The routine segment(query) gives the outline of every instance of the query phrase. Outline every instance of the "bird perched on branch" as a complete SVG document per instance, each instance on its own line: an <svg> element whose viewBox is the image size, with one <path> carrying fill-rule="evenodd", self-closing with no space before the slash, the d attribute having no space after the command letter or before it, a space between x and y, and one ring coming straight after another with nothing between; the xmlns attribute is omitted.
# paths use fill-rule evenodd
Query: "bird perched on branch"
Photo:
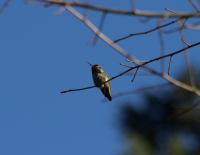
<svg viewBox="0 0 200 155"><path fill-rule="evenodd" d="M92 67L92 71L93 79L95 86L99 88L101 90L105 97L106 97L110 100L108 101L112 101L111 94L111 92L110 81L106 82L108 79L109 81L109 75L108 77L107 73L105 73L101 67L102 66L100 66L96 64L97 65L92 65L87 61ZM105 82L107 83L104 83ZM105 84L102 84L103 83Z"/></svg>

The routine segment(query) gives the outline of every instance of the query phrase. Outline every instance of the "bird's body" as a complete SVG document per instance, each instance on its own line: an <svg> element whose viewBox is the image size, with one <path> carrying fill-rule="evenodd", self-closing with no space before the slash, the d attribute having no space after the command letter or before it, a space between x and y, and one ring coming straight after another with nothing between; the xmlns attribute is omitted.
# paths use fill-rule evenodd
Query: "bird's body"
<svg viewBox="0 0 200 155"><path fill-rule="evenodd" d="M101 90L105 97L106 97L110 100L108 101L112 101L111 95L110 82L111 81L106 82L108 79L109 81L109 75L108 77L107 73L105 73L99 65L92 65L92 71L93 79L95 86L97 86L100 90L101 88ZM105 82L107 83L104 83ZM103 83L105 84L102 84Z"/></svg>

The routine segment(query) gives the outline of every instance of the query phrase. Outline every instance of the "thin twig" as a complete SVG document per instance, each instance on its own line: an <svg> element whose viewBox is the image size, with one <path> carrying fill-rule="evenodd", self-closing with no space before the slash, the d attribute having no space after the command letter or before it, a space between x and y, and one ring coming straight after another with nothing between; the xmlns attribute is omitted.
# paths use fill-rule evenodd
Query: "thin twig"
<svg viewBox="0 0 200 155"><path fill-rule="evenodd" d="M173 118L177 117L188 112L189 112L195 108L200 102L200 101L193 106L184 111L177 114L172 115L167 118L167 120L169 120Z"/></svg>
<svg viewBox="0 0 200 155"><path fill-rule="evenodd" d="M166 10L173 13L177 14L177 13L167 8L164 9Z"/></svg>
<svg viewBox="0 0 200 155"><path fill-rule="evenodd" d="M125 37L115 40L114 43L116 43L120 41L128 38L132 36L138 35L147 34L154 31L159 29L163 27L165 27L174 23L178 21L179 20L175 20L171 22L161 26L157 26L157 27L148 31L137 33L131 34Z"/></svg>
<svg viewBox="0 0 200 155"><path fill-rule="evenodd" d="M190 61L189 54L187 49L183 50L186 51L184 53L187 66L189 74L191 86L195 89L196 88L195 81L193 73L192 66ZM186 43L184 34L181 28L181 24L182 23L178 22L178 26L180 30L180 34L182 39L183 39ZM186 47L185 43L183 43L183 47L185 48ZM187 47L189 47L188 45Z"/></svg>
<svg viewBox="0 0 200 155"><path fill-rule="evenodd" d="M187 46L191 46L186 42L184 42L186 41L182 38L181 39Z"/></svg>
<svg viewBox="0 0 200 155"><path fill-rule="evenodd" d="M192 0L189 0L189 1L198 13L199 10L198 7L196 5Z"/></svg>
<svg viewBox="0 0 200 155"><path fill-rule="evenodd" d="M196 25L185 23L185 25L184 26L189 29L198 30L200 29L200 24L199 23Z"/></svg>
<svg viewBox="0 0 200 155"><path fill-rule="evenodd" d="M86 19L87 18L88 10L88 8L85 8L84 11L83 15ZM86 0L86 5L89 5L90 0Z"/></svg>
<svg viewBox="0 0 200 155"><path fill-rule="evenodd" d="M191 85L194 89L195 92L196 88L196 87L193 73L191 64L188 52L187 48L184 53L188 69L190 79ZM184 43L183 45L185 49L186 46L184 45L187 44L185 40L184 34L182 30L185 23L189 17L186 17L188 18L184 18L186 19L183 23L181 27L181 20L179 20L177 21L179 29L179 30L182 40L185 44ZM175 14L177 13L175 12L174 12Z"/></svg>
<svg viewBox="0 0 200 155"><path fill-rule="evenodd" d="M173 55L171 55L169 64L168 75L170 75L171 62L172 58Z"/></svg>
<svg viewBox="0 0 200 155"><path fill-rule="evenodd" d="M57 10L54 14L56 15L60 15L65 9L65 7L61 7L61 8Z"/></svg>
<svg viewBox="0 0 200 155"><path fill-rule="evenodd" d="M137 69L131 82L133 82L137 73L137 72L139 68L139 66Z"/></svg>
<svg viewBox="0 0 200 155"><path fill-rule="evenodd" d="M149 62L149 60L147 61L133 61L126 59L124 59L128 62L138 63L145 62Z"/></svg>
<svg viewBox="0 0 200 155"><path fill-rule="evenodd" d="M164 84L163 84L152 86L142 88L130 91L120 92L116 94L112 95L112 99L117 98L121 96L133 94L140 93L144 91L158 88L165 86L173 85L170 83L166 83ZM108 100L104 99L103 98L102 102L106 102Z"/></svg>
<svg viewBox="0 0 200 155"><path fill-rule="evenodd" d="M126 67L130 67L131 68L135 66L131 66L125 65L122 63L119 64Z"/></svg>
<svg viewBox="0 0 200 155"><path fill-rule="evenodd" d="M137 76L150 76L155 75L150 73L144 72L139 72L138 74L137 72ZM128 76L129 76L132 75L130 76L135 75L135 73L136 72L130 72L123 75ZM120 73L121 73L121 72L120 71Z"/></svg>
<svg viewBox="0 0 200 155"><path fill-rule="evenodd" d="M99 30L97 34L95 34L95 35L89 43L90 44L91 44L95 45L97 41L98 37L98 34L102 32L100 31L102 31L105 20L107 13L108 12L103 12L99 26Z"/></svg>
<svg viewBox="0 0 200 155"><path fill-rule="evenodd" d="M161 50L161 56L165 55L164 41L162 33L162 29L158 29L158 33L160 42ZM164 59L161 59L161 70L164 75L165 72L165 63ZM159 26L160 21L157 21L157 26Z"/></svg>
<svg viewBox="0 0 200 155"><path fill-rule="evenodd" d="M2 13L10 2L12 0L6 0L0 9L0 15Z"/></svg>
<svg viewBox="0 0 200 155"><path fill-rule="evenodd" d="M61 93L65 93L73 91L78 91L92 88L97 87L95 86L90 86L92 87L88 87L79 89L72 89L65 91L59 92Z"/></svg>
<svg viewBox="0 0 200 155"><path fill-rule="evenodd" d="M131 5L133 12L136 12L137 11L134 0L130 0ZM143 19L139 16L137 16L137 18L140 22L144 23L148 22L150 18Z"/></svg>
<svg viewBox="0 0 200 155"><path fill-rule="evenodd" d="M199 12L195 13L176 13L178 14L165 13L153 12L143 11L137 10L137 12L130 11L110 8L103 7L92 5L88 5L83 3L77 2L62 1L50 0L42 0L39 2L49 3L49 5L63 5L63 6L67 5L81 7L95 10L100 11L111 13L122 14L130 15L134 15L150 17L169 17L167 18L176 17L199 17L200 15L200 13ZM29 4L38 4L40 3L36 0L26 0L26 3Z"/></svg>

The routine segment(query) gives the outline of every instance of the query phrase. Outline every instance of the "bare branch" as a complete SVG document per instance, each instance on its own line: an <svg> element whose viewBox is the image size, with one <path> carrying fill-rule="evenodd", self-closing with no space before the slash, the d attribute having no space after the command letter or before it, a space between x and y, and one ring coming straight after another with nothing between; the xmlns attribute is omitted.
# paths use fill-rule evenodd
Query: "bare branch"
<svg viewBox="0 0 200 155"><path fill-rule="evenodd" d="M172 57L174 55L171 55L169 64L168 75L170 75L170 70Z"/></svg>
<svg viewBox="0 0 200 155"><path fill-rule="evenodd" d="M185 24L184 26L188 28L188 29L199 30L200 28L200 24L195 25L186 23Z"/></svg>
<svg viewBox="0 0 200 155"><path fill-rule="evenodd" d="M117 98L121 96L133 94L140 93L144 91L158 88L165 86L173 85L170 83L166 83L164 84L158 85L147 87L142 88L130 91L122 92L112 95L112 99ZM103 99L102 102L106 102L107 100L108 99Z"/></svg>
<svg viewBox="0 0 200 155"><path fill-rule="evenodd" d="M186 51L184 53L188 69L190 79L191 85L194 89L196 88L195 81L192 68L189 56L188 50L187 49L183 50ZM186 47L185 42L185 37L183 32L181 28L182 27L180 22L178 22L178 26L180 30L180 34L183 41L184 39L183 47ZM188 45L187 47L189 47Z"/></svg>
<svg viewBox="0 0 200 155"><path fill-rule="evenodd" d="M189 1L198 13L199 10L198 7L196 5L192 0L189 0Z"/></svg>
<svg viewBox="0 0 200 155"><path fill-rule="evenodd" d="M130 67L131 68L135 66L131 66L125 65L122 63L119 64L126 67Z"/></svg>
<svg viewBox="0 0 200 155"><path fill-rule="evenodd" d="M53 14L57 15L60 15L65 9L65 7L62 7Z"/></svg>
<svg viewBox="0 0 200 155"><path fill-rule="evenodd" d="M139 68L140 67L138 67L133 78L131 82L133 82L137 73L137 72Z"/></svg>
<svg viewBox="0 0 200 155"><path fill-rule="evenodd" d="M149 60L147 61L131 61L127 59L124 59L128 62L138 63L143 62L149 62Z"/></svg>
<svg viewBox="0 0 200 155"><path fill-rule="evenodd" d="M183 38L180 39L188 46L190 46L188 43L187 44Z"/></svg>
<svg viewBox="0 0 200 155"><path fill-rule="evenodd" d="M88 10L88 8L85 8L84 11L83 15L86 19L87 18ZM88 5L90 1L91 0L86 0L86 5Z"/></svg>
<svg viewBox="0 0 200 155"><path fill-rule="evenodd" d="M113 48L118 52L132 61L140 61L135 58L131 56L131 55L116 44L112 44L114 43L106 36L102 33L98 34L98 30L99 31L88 19L85 19L83 15L82 15L70 6L70 5L68 4L72 2L65 2L49 0L43 0L39 2L50 2L46 4L64 5L66 9L76 17L82 21L96 34L105 42ZM200 96L200 91L195 88L195 89L192 87L186 84L176 80L169 76L165 74L162 74L151 68L144 65L148 64L147 63L148 62L141 64L140 63L136 63L138 66L133 67L116 76L105 82L105 83L114 79L138 67L142 67L147 70L151 73L161 76L164 79L177 86L186 90L194 93L198 96ZM167 55L150 60L148 63L170 56L181 52L186 49L196 46L200 44L200 42L199 42L183 49ZM179 18L178 21L187 18L185 17L196 16L200 16L200 15L199 11L198 13L190 14L186 14L186 16ZM85 4L81 7L91 8L91 6L89 5L85 5ZM171 16L170 14L162 14L163 16L161 17L169 17L166 15L170 15L171 18ZM84 89L88 89L92 87L88 87L87 88L83 88L80 90ZM143 15L138 13L137 11L137 15ZM174 17L175 17L179 14L174 15L176 16L172 15ZM103 9L103 11L108 11L105 9ZM78 5L74 3L74 5L75 5L77 6ZM97 8L92 8L98 10ZM77 88L76 90L73 91L77 91ZM133 12L130 13L133 14ZM149 13L148 17L150 15ZM96 86L91 86L94 87Z"/></svg>
<svg viewBox="0 0 200 155"><path fill-rule="evenodd" d="M100 31L102 31L105 20L107 13L108 12L103 12L103 14L101 18L101 20L99 26L99 30L97 34L95 34L95 35L91 41L88 43L91 44L95 45L98 38L98 34L102 32Z"/></svg>
<svg viewBox="0 0 200 155"><path fill-rule="evenodd" d="M147 72L139 72L138 74L137 72L137 76L150 76L155 75ZM132 75L130 76L135 75L135 73L136 72L130 72L123 75L128 76L129 76Z"/></svg>
<svg viewBox="0 0 200 155"><path fill-rule="evenodd" d="M59 92L61 93L65 93L73 91L78 91L92 88L97 87L95 86L90 86L92 87L88 87L79 89L72 89L65 91Z"/></svg>
<svg viewBox="0 0 200 155"><path fill-rule="evenodd" d="M163 27L165 27L174 23L178 21L178 20L178 19L171 22L161 26L157 26L157 27L148 31L137 33L131 34L128 36L115 40L114 43L116 43L120 41L128 38L132 36L138 35L147 34L154 31L159 29Z"/></svg>
<svg viewBox="0 0 200 155"><path fill-rule="evenodd" d="M136 12L131 11L116 9L109 8L103 7L92 5L88 5L83 3L77 2L58 1L54 0L43 0L39 1L35 0L26 0L26 3L29 4L41 4L41 2L46 3L48 3L50 5L60 5L64 6L67 5L81 7L95 10L100 11L111 13L121 14L130 15L134 15L150 17L169 17L167 18L176 17L199 17L200 15L200 13L199 12L195 13L180 13L182 12L175 14L167 13L163 13L143 11L138 11L140 10L134 11Z"/></svg>
<svg viewBox="0 0 200 155"><path fill-rule="evenodd" d="M162 33L162 29L158 29L158 33L160 42L161 50L161 56L165 55L164 41ZM164 75L165 72L165 63L164 59L161 59L161 70ZM157 21L157 25L159 28L159 23L162 21Z"/></svg>
<svg viewBox="0 0 200 155"><path fill-rule="evenodd" d="M2 13L10 2L12 0L6 0L3 5L0 9L0 15Z"/></svg>
<svg viewBox="0 0 200 155"><path fill-rule="evenodd" d="M167 8L164 9L166 10L173 13L177 14L177 13Z"/></svg>
<svg viewBox="0 0 200 155"><path fill-rule="evenodd" d="M150 19L151 18L142 19L141 16L137 16L137 18L140 22L145 23L149 21ZM130 0L131 5L133 12L137 11L134 0Z"/></svg>
<svg viewBox="0 0 200 155"><path fill-rule="evenodd" d="M200 96L200 91L195 89L195 90L190 86L170 77L165 74L161 74L154 70L144 65L148 64L146 63L141 64L135 63L139 65L138 66L131 68L116 76L111 78L111 79L105 82L105 83L114 79L134 69L135 68L143 66L143 68L154 74L156 74L160 76L171 83L179 87L189 91L193 92L197 95ZM102 33L101 32L98 36L109 45L119 52L121 54L126 57L132 61L139 61L135 58L130 56L131 55L116 44L112 44L114 43L106 36ZM65 8L75 16L82 21L93 31L97 34L98 30L88 19L84 20L84 17L78 12L71 7L72 6L66 5ZM154 59L153 59L147 63L166 57L179 53L186 49L196 46L200 44L200 42L195 44L194 44L184 49L178 51L171 54L167 55Z"/></svg>
<svg viewBox="0 0 200 155"><path fill-rule="evenodd" d="M112 77L111 79L106 81L107 82L101 83L103 84L116 78L123 75L124 74L134 69L135 68L137 68L145 65L151 62L156 61L163 58L170 56L172 56L181 52L185 50L186 49L196 46L200 44L200 42L197 43L192 45L180 50L167 55L162 56L148 61L148 62L135 66L136 67L130 66L128 67L132 67L131 68L121 73L116 76ZM193 91L192 92L194 91L193 88L191 88L185 84L182 83L178 81L174 81L170 78L168 77L167 79L166 75L162 75L163 79L164 78L175 85L176 85L180 87L189 91ZM62 91L61 93L65 93L73 91L77 91L81 90L88 89L96 87L97 86L90 86L92 87L88 87L79 89L74 89L66 91ZM200 92L196 90L195 89L195 93L199 96L200 96ZM126 66L125 64L124 66Z"/></svg>

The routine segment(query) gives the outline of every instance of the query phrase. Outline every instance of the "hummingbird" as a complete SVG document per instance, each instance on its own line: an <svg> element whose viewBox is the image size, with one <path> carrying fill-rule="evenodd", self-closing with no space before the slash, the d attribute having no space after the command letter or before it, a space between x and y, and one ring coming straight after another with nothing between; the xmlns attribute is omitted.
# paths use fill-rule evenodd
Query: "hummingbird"
<svg viewBox="0 0 200 155"><path fill-rule="evenodd" d="M102 66L100 66L96 64L97 65L92 65L86 60L92 67L92 73L93 79L95 86L99 88L101 90L105 97L107 97L109 101L112 101L111 94L111 90L110 81L106 82L108 79L109 81L109 77L106 72L104 72L102 68L100 67ZM104 83L105 82L107 83ZM105 84L102 84L103 83Z"/></svg>

